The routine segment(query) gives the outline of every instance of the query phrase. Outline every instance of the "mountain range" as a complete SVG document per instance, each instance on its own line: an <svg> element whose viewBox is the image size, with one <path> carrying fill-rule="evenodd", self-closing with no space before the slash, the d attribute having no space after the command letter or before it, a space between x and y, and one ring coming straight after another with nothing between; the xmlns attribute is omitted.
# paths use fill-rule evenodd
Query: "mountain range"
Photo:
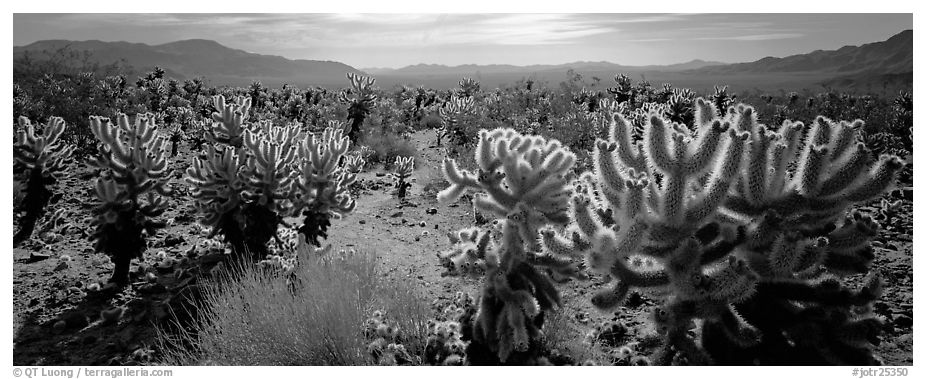
<svg viewBox="0 0 926 379"><path fill-rule="evenodd" d="M63 48L76 52L86 51L90 53L90 59L104 65L120 61L126 66L126 70L140 75L158 66L166 71L167 76L181 80L204 76L214 85L247 86L257 79L266 85L279 85L286 83L340 87L346 82L345 76L347 72L361 73L354 68L339 62L301 59L293 60L278 56L257 54L230 48L210 40L192 39L157 45L121 42L49 40L40 41L21 47L14 47L14 60L28 52L36 59L49 55Z"/></svg>
<svg viewBox="0 0 926 379"><path fill-rule="evenodd" d="M489 65L476 65L472 64L453 66L434 64L420 64L403 67L398 69L380 68L363 68L362 71L377 75L415 76L420 75L472 75L478 73L492 74L509 73L532 73L553 71L560 73L572 69L578 71L611 71L615 72L628 71L661 71L672 72L699 68L717 65L725 65L721 62L709 62L701 60L693 60L689 62L669 65L631 66L626 66L605 61L595 62L587 62L583 61L554 65L534 65L522 66L493 64Z"/></svg>
<svg viewBox="0 0 926 379"><path fill-rule="evenodd" d="M278 86L287 83L304 86L342 87L346 85L345 74L349 72L373 74L377 79L377 85L385 88L398 84L421 85L436 88L454 87L463 76L477 78L485 89L527 78L555 83L566 79L566 72L571 69L587 78L610 78L619 73L642 77L657 85L663 82L699 90L708 89L717 84L730 86L734 89L798 89L819 86L828 86L861 91L892 90L896 87L912 88L913 57L913 31L906 30L884 41L782 57L767 57L751 62L730 64L697 60L672 65L626 66L609 62L577 62L555 65L471 65L449 66L434 64L417 64L396 69L384 68L357 69L344 63L318 60L290 59L279 56L257 54L227 47L211 40L195 39L156 45L121 42L46 40L14 48L14 61L28 54L34 59L46 57L63 48L73 51L87 51L91 60L104 65L120 61L128 72L139 75L159 65L171 77L184 80L203 75L213 85L245 86L258 79L267 86Z"/></svg>

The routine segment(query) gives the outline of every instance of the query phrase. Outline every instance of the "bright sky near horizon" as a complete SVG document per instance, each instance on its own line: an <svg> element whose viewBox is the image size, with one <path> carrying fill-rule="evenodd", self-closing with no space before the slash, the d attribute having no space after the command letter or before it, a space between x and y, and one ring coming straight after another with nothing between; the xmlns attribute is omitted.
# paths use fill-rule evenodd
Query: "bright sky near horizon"
<svg viewBox="0 0 926 379"><path fill-rule="evenodd" d="M232 48L263 54L279 55L289 58L339 61L358 68L383 67L395 68L420 63L453 65L468 64L554 64L581 61L606 61L628 65L669 64L699 59L732 63L751 61L768 56L785 56L880 41L914 26L912 14L618 14L593 13L569 14L291 14L36 14L18 13L13 15L13 38L15 47L49 39L122 41L157 44L187 39L210 39Z"/></svg>

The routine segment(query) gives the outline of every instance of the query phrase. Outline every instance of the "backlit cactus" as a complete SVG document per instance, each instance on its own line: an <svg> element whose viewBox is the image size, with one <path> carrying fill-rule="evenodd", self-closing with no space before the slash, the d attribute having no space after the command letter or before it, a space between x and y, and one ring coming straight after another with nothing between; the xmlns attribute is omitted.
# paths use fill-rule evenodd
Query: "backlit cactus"
<svg viewBox="0 0 926 379"><path fill-rule="evenodd" d="M480 83L475 80L471 78L463 78L459 83L461 96L467 97L471 97L475 95L480 89Z"/></svg>
<svg viewBox="0 0 926 379"><path fill-rule="evenodd" d="M758 123L750 107L733 108L736 117L744 120L736 125L752 135L743 168L721 212L721 220L747 220L745 238L733 252L743 257L759 278L756 295L736 306L744 321L758 329L763 337L749 348L732 348L728 343L737 341L736 336L717 332L724 320L705 324L703 343L715 361L734 364L757 361L763 364L877 364L878 360L872 353L873 345L878 344L882 321L873 315L871 306L881 293L881 279L871 275L860 289L850 289L839 280L841 276L867 273L874 258L870 240L877 234L879 225L869 217L856 211L846 214L853 205L873 200L892 188L903 163L898 157L886 155L874 160L865 146L857 141L863 125L861 121L837 123L819 116L811 126L787 122L774 133Z"/></svg>
<svg viewBox="0 0 926 379"><path fill-rule="evenodd" d="M353 211L356 205L348 190L349 186L356 181L356 176L363 167L364 161L359 155L347 156L350 144L341 127L328 127L321 133L307 136L299 147L299 152L301 161L298 168L300 175L295 184L294 211L304 216L303 223L299 230L305 237L306 242L321 246L319 238L326 239L331 217L341 217Z"/></svg>
<svg viewBox="0 0 926 379"><path fill-rule="evenodd" d="M479 311L474 320L471 350L484 349L491 353L467 354L470 358L482 356L487 362L472 362L478 364L497 362L518 364L532 362L539 354L539 341L544 313L561 304L560 296L546 270L568 277L582 277L578 259L552 251L542 251L538 239L538 229L565 225L568 221L568 201L571 191L566 175L575 162L575 156L556 141L549 141L540 136L526 137L511 129L498 129L491 131L482 131L475 155L479 171L474 173L459 169L455 161L448 159L444 161L444 174L451 186L437 194L443 204L455 200L469 190L478 191L474 203L479 210L498 219L498 230L471 229L450 240L458 244L451 251L440 255L442 261L452 263L454 271L465 272L478 265L485 273Z"/></svg>
<svg viewBox="0 0 926 379"><path fill-rule="evenodd" d="M351 143L356 143L360 134L362 125L367 116L370 114L371 108L378 97L373 91L373 86L375 82L374 78L352 73L347 73L347 77L350 82L351 88L351 92L350 97L346 91L342 91L339 96L339 101L348 105L348 116L347 120L350 126L349 132L346 135Z"/></svg>
<svg viewBox="0 0 926 379"><path fill-rule="evenodd" d="M196 157L187 172L187 181L195 186L194 197L203 216L203 224L213 227L213 234L221 233L238 254L248 253L256 260L264 259L268 253L267 244L276 235L283 217L291 215L293 207L292 199L297 174L299 125L275 126L265 121L246 129L235 120L236 127L245 131L240 134L242 146L236 149L231 145L211 144L206 146L205 157Z"/></svg>
<svg viewBox="0 0 926 379"><path fill-rule="evenodd" d="M208 141L221 145L227 145L236 148L242 147L245 129L244 125L247 120L249 111L251 107L251 98L238 97L234 103L227 103L224 95L213 96L213 101L214 107L218 110L211 115L213 122L212 127L207 129L205 136Z"/></svg>
<svg viewBox="0 0 926 379"><path fill-rule="evenodd" d="M57 182L58 176L73 155L74 147L65 145L60 142L60 138L66 127L64 120L57 117L51 117L41 130L41 134L36 134L36 130L28 118L21 116L18 120L19 127L13 147L14 161L14 172L19 176L25 195L20 206L24 210L25 214L19 221L20 228L14 236L14 248L30 237L37 221L45 214L45 208L53 194L50 187Z"/></svg>
<svg viewBox="0 0 926 379"><path fill-rule="evenodd" d="M408 181L414 169L414 157L405 157L397 156L394 165L394 171L392 175L395 181L396 195L399 199L404 199L408 189L412 185Z"/></svg>
<svg viewBox="0 0 926 379"><path fill-rule="evenodd" d="M720 119L711 103L697 99L694 125L671 124L656 116L650 118L643 141L631 142L629 123L618 114L612 117L610 139L596 143L594 174L584 177L594 191L581 191L572 199L573 241L590 240L586 263L592 270L612 276L617 282L591 299L595 306L609 310L621 303L632 288L666 292L665 303L652 315L665 344L655 358L657 363L806 363L874 364L869 347L878 325L865 308L878 295L880 281L873 279L860 291L845 289L833 275L865 272L873 257L867 240L877 232L877 225L866 216L854 214L837 226L849 205L875 197L888 189L901 165L896 157L883 157L876 163L869 160L866 148L854 141L861 122L835 124L820 117L812 127L786 122L777 133L758 123L751 107L739 106ZM703 323L700 342L689 335L697 320ZM551 236L543 241L551 247L568 243L563 237ZM637 261L654 263L636 266Z"/></svg>
<svg viewBox="0 0 926 379"><path fill-rule="evenodd" d="M471 97L458 97L454 95L443 107L439 109L439 114L442 122L441 127L437 132L437 146L441 146L442 137L448 137L452 138L451 143L461 146L468 142L466 136L463 123L463 118L470 112L472 112L475 106L475 100Z"/></svg>
<svg viewBox="0 0 926 379"><path fill-rule="evenodd" d="M127 283L130 261L134 258L140 258L147 247L146 238L154 235L157 230L166 224L157 219L167 208L166 196L169 192L165 187L169 174L167 159L166 139L158 135L152 114L138 114L133 125L125 114L118 116L116 125L106 118L90 117L91 130L100 143L97 156L91 163L102 170L101 177L94 183L99 202L94 210L96 217L93 223L95 227L93 235L96 240L95 251L108 254L115 265L111 282L123 285Z"/></svg>

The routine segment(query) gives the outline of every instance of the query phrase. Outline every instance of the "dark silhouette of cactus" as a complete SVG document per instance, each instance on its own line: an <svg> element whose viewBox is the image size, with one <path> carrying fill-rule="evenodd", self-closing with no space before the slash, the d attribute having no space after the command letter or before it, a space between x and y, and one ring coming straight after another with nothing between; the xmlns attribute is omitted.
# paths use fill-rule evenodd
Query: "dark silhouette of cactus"
<svg viewBox="0 0 926 379"><path fill-rule="evenodd" d="M411 175L414 169L414 157L403 157L397 156L394 165L394 171L392 175L395 181L395 189L396 196L400 199L405 199L408 188L412 186L408 181L408 179Z"/></svg>
<svg viewBox="0 0 926 379"><path fill-rule="evenodd" d="M714 86L714 94L710 95L710 99L717 111L718 115L722 117L726 115L728 107L732 105L736 100L736 95L728 93L728 86L719 87L721 86Z"/></svg>
<svg viewBox="0 0 926 379"><path fill-rule="evenodd" d="M361 131L361 127L365 119L370 113L377 96L373 91L374 78L359 75L352 73L348 73L347 77L351 83L350 96L347 91L342 91L339 96L340 101L349 105L347 122L351 125L347 136L350 142L356 144Z"/></svg>

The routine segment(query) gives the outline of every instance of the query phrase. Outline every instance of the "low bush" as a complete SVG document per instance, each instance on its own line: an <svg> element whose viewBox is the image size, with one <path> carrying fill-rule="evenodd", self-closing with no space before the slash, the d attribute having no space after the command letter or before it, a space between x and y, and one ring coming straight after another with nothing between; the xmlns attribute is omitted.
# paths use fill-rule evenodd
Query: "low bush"
<svg viewBox="0 0 926 379"><path fill-rule="evenodd" d="M244 264L241 269L228 271L226 277L210 284L205 289L198 319L194 329L173 337L161 335L165 363L180 365L362 365L370 363L364 348L365 344L361 328L371 309L379 283L375 265L375 255L371 253L332 254L333 256L317 257L314 249L301 249L298 264L290 275L279 275L279 271L252 264Z"/></svg>

